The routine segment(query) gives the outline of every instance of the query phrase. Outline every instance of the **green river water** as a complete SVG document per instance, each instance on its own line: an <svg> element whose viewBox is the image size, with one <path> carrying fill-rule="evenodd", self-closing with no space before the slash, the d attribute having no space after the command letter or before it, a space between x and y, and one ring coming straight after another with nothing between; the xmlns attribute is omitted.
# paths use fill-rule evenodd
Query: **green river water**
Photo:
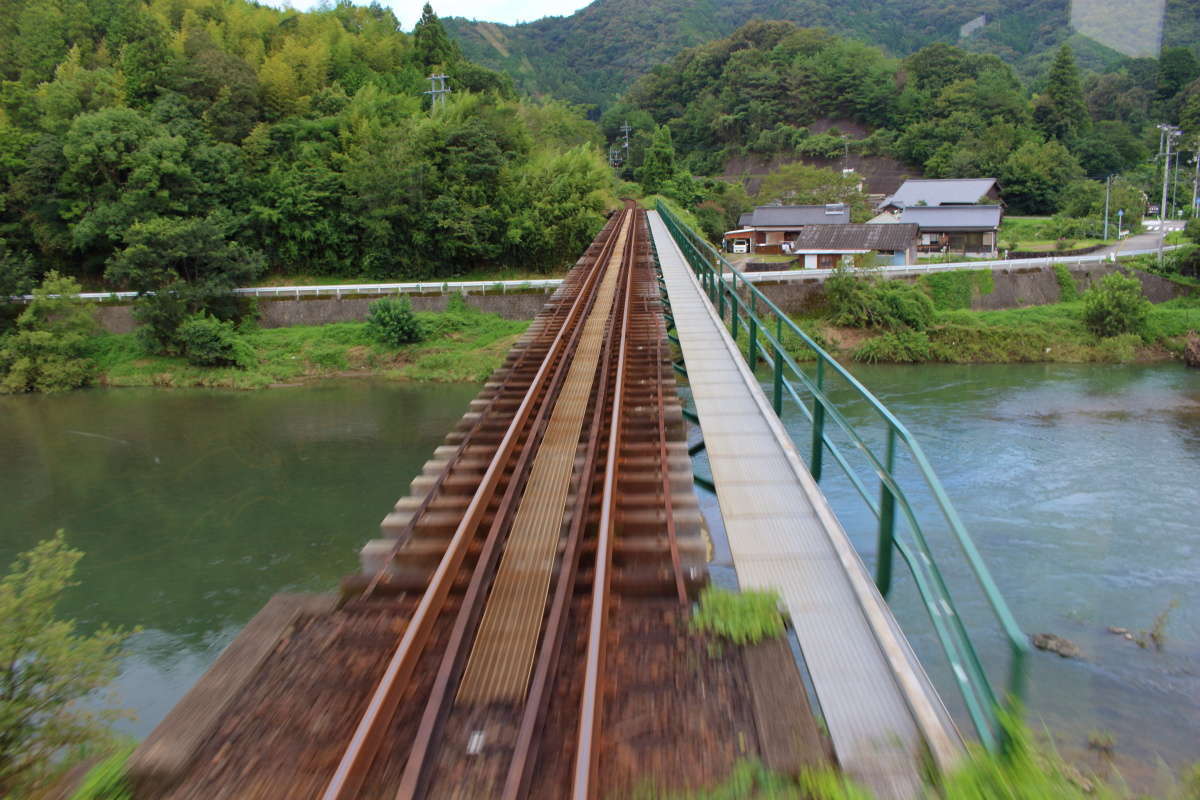
<svg viewBox="0 0 1200 800"><path fill-rule="evenodd" d="M61 527L86 557L62 611L88 625L141 626L116 686L116 701L138 715L125 728L134 735L146 735L273 592L330 590L355 567L357 550L462 412L478 387L343 380L296 388L244 393L198 390L91 390L58 397L0 397L0 563ZM855 371L917 434L1026 632L1058 632L1081 645L1085 658L1069 661L1038 651L1033 658L1031 708L1049 726L1080 736L1091 729L1112 732L1120 749L1144 760L1159 756L1176 765L1200 759L1200 419L1200 374L1175 366L990 366L858 367ZM1004 651L958 559L947 556L947 576L986 661L1001 677ZM893 601L899 618L951 707L955 704L945 668L909 585L900 578ZM875 526L846 484L831 473L823 485L865 560L873 560ZM1145 650L1105 631L1109 625L1143 629L1173 601L1164 652Z"/></svg>

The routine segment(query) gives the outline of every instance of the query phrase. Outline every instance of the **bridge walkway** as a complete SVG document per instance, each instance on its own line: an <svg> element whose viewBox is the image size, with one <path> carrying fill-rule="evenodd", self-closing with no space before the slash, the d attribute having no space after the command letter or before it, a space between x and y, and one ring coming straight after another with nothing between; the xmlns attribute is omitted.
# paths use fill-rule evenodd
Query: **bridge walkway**
<svg viewBox="0 0 1200 800"><path fill-rule="evenodd" d="M657 211L649 211L650 227L661 267L739 583L745 589L776 589L786 606L841 768L882 797L913 797L921 791L920 760L927 750L941 766L952 762L962 748L958 733L854 548L693 273Z"/></svg>

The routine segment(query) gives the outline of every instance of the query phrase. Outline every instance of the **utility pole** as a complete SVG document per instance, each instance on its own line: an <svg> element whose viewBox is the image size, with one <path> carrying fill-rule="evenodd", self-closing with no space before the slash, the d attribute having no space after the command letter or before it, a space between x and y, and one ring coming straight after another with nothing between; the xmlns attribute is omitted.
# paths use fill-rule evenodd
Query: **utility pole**
<svg viewBox="0 0 1200 800"><path fill-rule="evenodd" d="M619 129L623 135L623 144L625 160L628 161L630 142L630 134L633 129L626 120Z"/></svg>
<svg viewBox="0 0 1200 800"><path fill-rule="evenodd" d="M1103 238L1106 242L1108 238L1109 216L1109 212L1111 189L1111 180L1112 176L1111 175L1106 178L1106 193L1104 215Z"/></svg>
<svg viewBox="0 0 1200 800"><path fill-rule="evenodd" d="M1195 143L1195 151L1193 157L1193 161L1195 168L1193 182L1193 196L1190 216L1195 217L1200 215L1200 206L1198 204L1200 185L1200 137L1198 137Z"/></svg>
<svg viewBox="0 0 1200 800"><path fill-rule="evenodd" d="M428 79L431 83L431 89L422 93L431 96L431 112L437 110L440 106L444 106L446 101L446 96L452 91L444 85L449 76L441 73L430 75Z"/></svg>
<svg viewBox="0 0 1200 800"><path fill-rule="evenodd" d="M1157 126L1162 132L1165 143L1165 152L1162 195L1160 209L1160 234L1158 250L1158 263L1161 267L1163 260L1163 251L1166 234L1165 223L1167 217L1166 210L1168 199L1168 181L1170 170L1171 146L1181 130L1174 126L1161 124Z"/></svg>

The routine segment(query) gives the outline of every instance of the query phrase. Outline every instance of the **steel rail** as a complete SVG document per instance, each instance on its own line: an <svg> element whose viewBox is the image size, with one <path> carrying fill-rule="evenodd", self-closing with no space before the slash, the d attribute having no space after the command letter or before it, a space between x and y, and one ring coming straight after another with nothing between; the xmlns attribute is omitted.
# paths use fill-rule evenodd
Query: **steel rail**
<svg viewBox="0 0 1200 800"><path fill-rule="evenodd" d="M573 800L591 800L597 792L596 774L598 770L599 742L603 709L603 680L612 554L616 511L617 477L632 300L633 280L626 282L620 337L617 349L618 358L599 525L597 535L584 683L581 703L572 794ZM635 228L626 241L626 257L632 262L636 247L637 232Z"/></svg>
<svg viewBox="0 0 1200 800"><path fill-rule="evenodd" d="M673 510L672 490L668 465L667 439L665 425L665 403L661 375L655 379L656 390L658 441L662 474L662 487L668 540L677 595L681 605L687 605L688 598L682 569ZM662 335L655 335L655 365L662 365Z"/></svg>
<svg viewBox="0 0 1200 800"><path fill-rule="evenodd" d="M519 800L527 795L537 758L536 742L542 730L569 620L571 600L575 590L584 531L589 514L590 500L595 482L604 413L609 404L612 352L614 348L613 332L610 328L599 368L598 386L584 459L576 490L576 508L567 537L551 602L545 632L521 718L510 764L501 793L501 800ZM614 320L623 317L622 307L617 307L613 316ZM633 265L623 264L622 268L631 270ZM618 298L618 306L623 305L623 298ZM641 221L636 216L634 225Z"/></svg>
<svg viewBox="0 0 1200 800"><path fill-rule="evenodd" d="M402 636L368 705L323 795L324 800L350 800L358 795L384 734L432 632L432 626L442 609L467 552L468 546L484 516L517 444L520 434L526 427L534 407L543 394L542 389L549 379L551 368L565 351L568 330L579 324L589 291L581 291L574 301L567 319L556 334L550 347L484 475ZM599 260L592 267L585 289L593 289L602 270Z"/></svg>
<svg viewBox="0 0 1200 800"><path fill-rule="evenodd" d="M435 741L445 720L451 688L460 681L470 641L479 624L487 591L493 578L503 539L508 532L517 501L526 484L528 469L549 421L557 393L565 379L571 364L571 358L561 358L558 363L554 376L525 445L522 449L510 481L489 531L459 611L417 730L396 795L397 800L422 797L427 789L431 753L436 751ZM606 243L597 261L600 270L606 270L622 228L629 222L623 219ZM574 328L566 352L573 353L586 327L580 323ZM589 295L584 317L593 306L597 295L593 292Z"/></svg>
<svg viewBox="0 0 1200 800"><path fill-rule="evenodd" d="M361 600L372 596L380 583L384 580L393 560L414 532L422 516L438 496L445 482L457 466L475 437L486 424L492 411L505 392L511 390L511 383L521 383L518 373L534 356L535 346L532 342L523 348L520 355L509 368L501 386L497 389L446 463L406 524L397 535L393 548L373 578L360 595ZM617 223L606 239L591 271L579 281L581 292L586 290L589 280L598 273L593 268L610 256L618 237L621 224ZM560 326L568 318L575 305L556 310L546 321L552 325L560 319Z"/></svg>

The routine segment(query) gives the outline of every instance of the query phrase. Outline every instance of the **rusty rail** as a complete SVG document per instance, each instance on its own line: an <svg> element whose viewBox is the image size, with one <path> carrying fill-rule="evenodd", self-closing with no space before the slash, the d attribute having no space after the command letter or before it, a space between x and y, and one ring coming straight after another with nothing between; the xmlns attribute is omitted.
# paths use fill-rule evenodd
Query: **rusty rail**
<svg viewBox="0 0 1200 800"><path fill-rule="evenodd" d="M399 702L410 682L418 659L428 642L434 622L441 611L466 554L468 546L484 516L536 404L545 397L544 389L551 377L551 369L565 353L569 334L578 326L605 264L598 258L571 307L563 326L559 329L527 393L521 403L463 516L393 654L360 722L345 751L323 796L324 800L349 800L357 796Z"/></svg>
<svg viewBox="0 0 1200 800"><path fill-rule="evenodd" d="M626 283L619 341L616 346L618 361L610 422L608 446L594 569L583 694L581 702L572 795L575 800L591 800L596 794L596 775L599 757L599 742L603 711L605 646L607 637L609 596L617 495L616 491L620 451L620 439L634 280L630 269L630 278ZM631 265L637 253L637 225L633 225L626 242L626 263Z"/></svg>

